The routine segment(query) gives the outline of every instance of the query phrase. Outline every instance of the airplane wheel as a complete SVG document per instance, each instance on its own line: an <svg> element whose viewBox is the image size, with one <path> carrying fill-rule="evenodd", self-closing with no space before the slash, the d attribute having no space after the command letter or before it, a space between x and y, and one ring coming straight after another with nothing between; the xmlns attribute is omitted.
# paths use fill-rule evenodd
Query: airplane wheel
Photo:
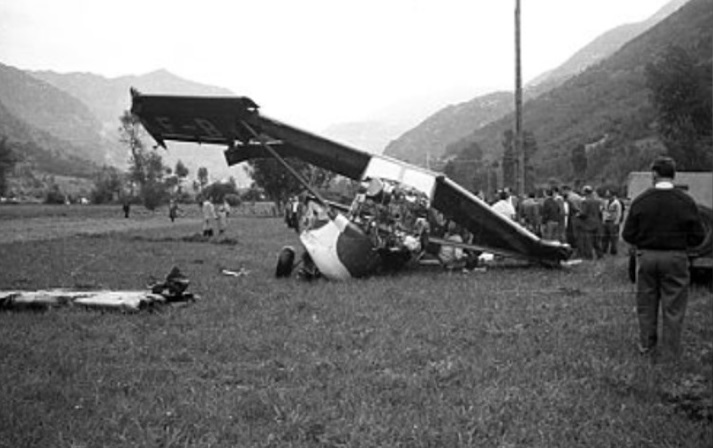
<svg viewBox="0 0 713 448"><path fill-rule="evenodd" d="M294 249L290 246L285 246L287 247L283 247L279 254L276 268L275 275L278 278L282 278L289 277L292 273L294 265L295 255Z"/></svg>
<svg viewBox="0 0 713 448"><path fill-rule="evenodd" d="M699 245L691 249L688 253L693 257L700 257L711 256L713 252L713 210L698 203L699 213L704 228L705 236L704 241Z"/></svg>

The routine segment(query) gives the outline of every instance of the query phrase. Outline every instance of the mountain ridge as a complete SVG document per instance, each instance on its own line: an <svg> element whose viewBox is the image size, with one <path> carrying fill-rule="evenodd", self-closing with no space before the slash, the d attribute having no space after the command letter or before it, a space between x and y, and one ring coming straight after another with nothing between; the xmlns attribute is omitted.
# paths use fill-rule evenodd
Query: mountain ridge
<svg viewBox="0 0 713 448"><path fill-rule="evenodd" d="M493 108L491 114L485 117L486 111L482 111L483 118L475 127L471 122L471 115L476 112L471 108L462 107L461 111L469 110L468 114L452 113L448 119L441 115L447 108L442 109L426 119L419 125L390 142L384 150L385 155L404 158L408 161L424 166L427 159L437 158L449 154L449 148L468 146L465 142L458 142L477 129L499 120L514 111L514 101L504 101L501 107ZM559 66L537 77L526 86L524 93L525 104L530 101L559 87L586 68L597 64L645 31L650 29L691 0L672 0L647 19L635 24L627 24L616 27L603 33L579 50ZM441 125L455 130L452 134L441 133L439 139L434 139L431 123L440 119ZM478 103L480 96L466 102ZM449 123L450 120L460 122L459 124Z"/></svg>
<svg viewBox="0 0 713 448"><path fill-rule="evenodd" d="M534 155L535 168L540 178L557 177L571 177L570 152L574 146L595 142L606 136L605 143L587 155L598 164L589 168L588 177L600 181L622 182L628 172L641 169L653 153L661 150L654 127L656 115L650 97L644 73L646 64L671 45L677 45L692 52L696 59L710 65L713 52L711 45L713 41L709 24L713 22L712 0L691 0L673 14L624 45L619 51L566 81L562 85L528 101L523 108L524 129L534 132L539 146L544 149ZM455 145L466 146L473 142L479 143L488 158L498 160L502 154L501 136L503 132L512 128L513 118L510 114L474 131ZM630 160L630 166L621 161Z"/></svg>
<svg viewBox="0 0 713 448"><path fill-rule="evenodd" d="M127 149L118 144L119 118L124 111L130 109L130 97L129 90L132 86L143 92L154 94L215 95L221 96L234 95L229 89L191 81L174 74L165 69L158 69L142 75L125 75L112 78L85 72L58 73L53 71L32 71L31 75L77 98L85 104L99 120L101 124L101 135L114 144L106 145L110 152L110 164L122 168L126 167L128 159ZM169 149L161 153L167 166L174 167L179 159L189 168L191 178L195 176L199 167L207 168L212 179L219 180L233 176L239 185L248 185L250 181L244 170L228 167L222 152L219 148L199 147L195 144L175 142L169 145Z"/></svg>

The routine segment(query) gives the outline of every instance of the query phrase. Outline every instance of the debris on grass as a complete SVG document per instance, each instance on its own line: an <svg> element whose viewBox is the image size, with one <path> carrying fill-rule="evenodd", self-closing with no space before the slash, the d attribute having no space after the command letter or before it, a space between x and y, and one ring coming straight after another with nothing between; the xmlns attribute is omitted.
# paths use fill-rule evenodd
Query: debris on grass
<svg viewBox="0 0 713 448"><path fill-rule="evenodd" d="M48 309L67 306L81 306L86 308L111 309L126 311L136 311L150 309L162 304L179 302L184 303L194 301L198 298L194 294L185 292L191 281L175 266L164 281L153 285L148 291L144 290L115 291L109 290L73 290L61 288L29 291L16 290L8 291L0 291L0 310L25 310L44 311Z"/></svg>
<svg viewBox="0 0 713 448"><path fill-rule="evenodd" d="M222 274L227 276L236 277L247 276L250 272L251 271L247 270L243 267L242 267L237 271L235 271L226 269L222 269L221 272Z"/></svg>

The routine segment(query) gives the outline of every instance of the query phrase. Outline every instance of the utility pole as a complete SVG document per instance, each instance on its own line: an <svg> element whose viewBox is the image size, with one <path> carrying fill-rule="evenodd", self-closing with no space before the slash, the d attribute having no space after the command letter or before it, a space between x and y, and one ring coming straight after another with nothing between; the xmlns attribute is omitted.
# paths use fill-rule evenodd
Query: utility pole
<svg viewBox="0 0 713 448"><path fill-rule="evenodd" d="M521 75L520 20L520 0L516 0L515 17L515 53L516 58L515 65L515 114L516 118L515 123L515 152L517 159L517 170L516 174L517 178L517 193L523 196L525 195L525 151L523 139L522 120L522 85Z"/></svg>

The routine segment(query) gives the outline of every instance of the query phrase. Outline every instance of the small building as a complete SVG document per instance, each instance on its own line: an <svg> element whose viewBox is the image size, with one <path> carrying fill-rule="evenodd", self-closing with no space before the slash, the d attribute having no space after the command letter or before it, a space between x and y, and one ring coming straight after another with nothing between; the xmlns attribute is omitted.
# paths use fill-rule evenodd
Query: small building
<svg viewBox="0 0 713 448"><path fill-rule="evenodd" d="M697 203L713 208L713 172L677 172L674 181L674 186L687 192ZM652 176L651 172L633 172L629 174L627 184L627 198L632 200L644 191L652 186Z"/></svg>

